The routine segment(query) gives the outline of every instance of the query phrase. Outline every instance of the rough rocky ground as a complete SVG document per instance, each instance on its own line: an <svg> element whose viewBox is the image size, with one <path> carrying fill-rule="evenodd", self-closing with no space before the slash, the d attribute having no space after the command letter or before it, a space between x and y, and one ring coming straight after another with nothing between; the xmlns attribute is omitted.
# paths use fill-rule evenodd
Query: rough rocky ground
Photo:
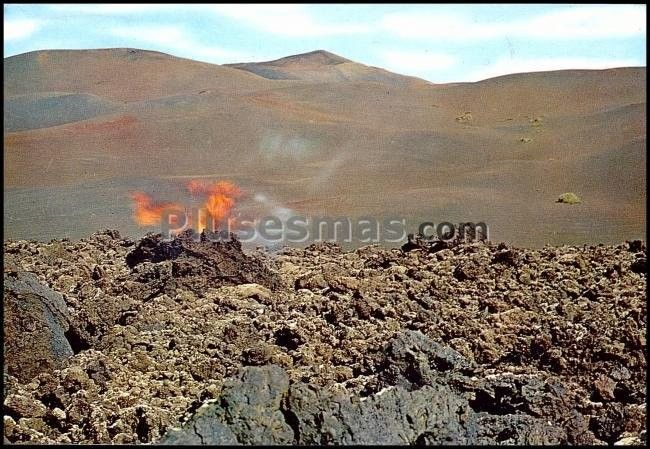
<svg viewBox="0 0 650 449"><path fill-rule="evenodd" d="M335 244L322 243L273 255L260 252L245 255L237 242L193 242L188 235L167 243L152 235L137 243L120 237L116 231L104 231L78 241L6 241L4 279L4 430L5 442L70 443L245 443L472 443L529 444L646 443L646 246L637 240L616 246L554 247L532 250L480 242L446 245L414 241L399 250L372 246L345 253Z"/></svg>

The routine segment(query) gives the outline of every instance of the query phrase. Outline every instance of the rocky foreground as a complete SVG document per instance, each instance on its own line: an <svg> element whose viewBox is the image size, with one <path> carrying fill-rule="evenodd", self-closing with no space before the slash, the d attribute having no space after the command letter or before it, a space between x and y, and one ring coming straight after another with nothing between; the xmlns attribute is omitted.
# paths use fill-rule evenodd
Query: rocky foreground
<svg viewBox="0 0 650 449"><path fill-rule="evenodd" d="M4 243L4 439L10 443L367 444L447 443L466 444L646 444L646 246L637 240L616 246L554 247L532 250L487 243L448 244L413 242L398 250L372 246L344 253L337 245L321 243L272 255L261 252L244 254L238 242L195 242L186 234L169 243L151 234L137 243L120 237L116 231L104 231L80 241L9 241Z"/></svg>

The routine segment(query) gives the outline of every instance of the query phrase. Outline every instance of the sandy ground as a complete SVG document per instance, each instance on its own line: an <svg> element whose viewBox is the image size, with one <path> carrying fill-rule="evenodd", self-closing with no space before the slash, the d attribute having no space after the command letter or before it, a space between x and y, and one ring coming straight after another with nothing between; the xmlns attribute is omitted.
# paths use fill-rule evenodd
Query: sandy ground
<svg viewBox="0 0 650 449"><path fill-rule="evenodd" d="M96 51L43 51L5 59L4 220L6 237L48 240L64 236L79 238L101 228L116 228L136 238L146 232L133 223L129 194L142 188L163 201L179 200L186 178L230 179L248 192L250 198L263 194L275 206L298 214L351 217L401 215L411 223L426 221L483 221L489 224L493 239L536 248L548 244L614 243L644 236L646 204L645 68L626 68L597 71L565 71L512 75L474 83L434 84L363 66L325 53L306 54L274 65L275 75L268 74L269 63L238 68L205 64L141 50L120 49ZM583 199L582 204L568 207L554 203L560 194L573 191Z"/></svg>

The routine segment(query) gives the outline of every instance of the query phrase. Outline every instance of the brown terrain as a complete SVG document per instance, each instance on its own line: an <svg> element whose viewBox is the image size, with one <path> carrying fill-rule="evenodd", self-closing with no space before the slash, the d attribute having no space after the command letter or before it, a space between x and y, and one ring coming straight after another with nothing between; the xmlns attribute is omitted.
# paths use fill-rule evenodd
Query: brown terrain
<svg viewBox="0 0 650 449"><path fill-rule="evenodd" d="M647 250L644 241L646 189L645 67L518 74L472 83L436 84L360 64L321 50L267 62L217 66L136 49L41 51L5 58L3 345L3 443L330 444L578 444L646 444ZM163 206L186 204L200 198L213 218L277 215L405 217L412 233L422 221L485 221L490 227L489 241L427 240L413 235L400 247L320 242L268 251L244 247L236 237L216 242L212 233L182 233L171 240L151 232Z"/></svg>
<svg viewBox="0 0 650 449"><path fill-rule="evenodd" d="M614 245L547 247L535 250L481 242L456 244L415 241L401 249L373 245L346 252L333 243L318 243L303 249L287 248L273 255L262 251L245 254L236 240L222 242L196 241L184 234L170 242L152 234L139 241L124 239L115 231L104 231L80 240L6 241L4 283L4 443L351 444L646 444L647 250L640 240Z"/></svg>
<svg viewBox="0 0 650 449"><path fill-rule="evenodd" d="M422 221L485 221L490 227L490 239L532 247L553 244L614 243L644 236L646 207L646 68L622 68L598 71L578 70L510 75L474 83L435 84L359 64L322 50L268 62L218 66L141 49L37 51L5 59L4 238L48 239L65 237L78 238L110 226L135 237L145 232L133 222L130 192L142 189L162 201L184 201L182 184L191 178L231 180L249 194L238 207L253 214L283 210L311 216L404 216L413 232ZM578 205L556 204L559 194L574 191L583 201ZM267 200L254 202L257 193Z"/></svg>

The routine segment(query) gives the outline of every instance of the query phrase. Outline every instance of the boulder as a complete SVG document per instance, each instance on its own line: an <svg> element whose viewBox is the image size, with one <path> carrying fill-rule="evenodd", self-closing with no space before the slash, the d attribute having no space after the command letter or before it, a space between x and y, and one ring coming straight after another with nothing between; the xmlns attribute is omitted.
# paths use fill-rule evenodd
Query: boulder
<svg viewBox="0 0 650 449"><path fill-rule="evenodd" d="M36 276L30 273L13 271L4 273L4 295L3 304L5 316L4 321L4 344L6 367L9 374L24 382L31 380L39 373L61 368L69 357L73 355L73 350L66 336L70 326L70 317L66 304L61 295L41 284Z"/></svg>
<svg viewBox="0 0 650 449"><path fill-rule="evenodd" d="M329 388L303 382L290 383L288 374L276 365L242 368L236 377L227 380L219 397L204 404L183 427L169 431L159 443L166 444L285 444L310 445L487 444L559 444L568 441L566 429L539 417L545 404L551 399L544 394L548 386L535 379L525 379L509 388L513 380L501 380L494 384L465 376L475 371L473 365L454 350L429 339L419 332L405 332L392 340L386 348L388 368L380 376L381 390L364 397L350 394L345 388ZM522 406L503 409L499 406L501 390L506 390ZM486 399L495 396L497 403Z"/></svg>
<svg viewBox="0 0 650 449"><path fill-rule="evenodd" d="M247 367L242 369L237 376L226 381L218 401L202 406L187 425L180 429L173 429L158 443L163 444L204 444L208 445L229 444L249 444L262 445L291 444L294 439L294 432L287 422L280 408L280 404L289 387L289 378L285 371L273 364L262 367Z"/></svg>

